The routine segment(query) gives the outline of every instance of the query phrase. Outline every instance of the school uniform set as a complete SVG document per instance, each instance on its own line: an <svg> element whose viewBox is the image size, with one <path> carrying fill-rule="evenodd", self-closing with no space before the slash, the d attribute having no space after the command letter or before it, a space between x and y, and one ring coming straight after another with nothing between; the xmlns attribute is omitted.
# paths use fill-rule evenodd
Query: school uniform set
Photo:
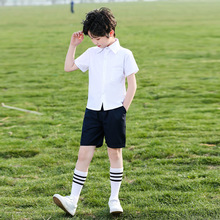
<svg viewBox="0 0 220 220"><path fill-rule="evenodd" d="M102 147L104 137L108 147L113 148L121 148L125 147L126 137L126 110L123 105L126 94L125 78L130 75L139 71L138 67L131 51L120 46L119 40L117 38L114 43L109 46L104 48L94 47L89 48L80 56L75 61L76 66L83 72L89 71L89 78L88 99L83 122L80 146L91 146ZM72 191L70 197L63 197L58 194L54 194L54 202L64 210L74 216L76 210L77 204L81 190L87 177L87 172L82 172L75 169L74 171ZM110 168L111 196L109 201L110 213L119 212L123 212L118 199L118 195L123 175L123 168Z"/></svg>

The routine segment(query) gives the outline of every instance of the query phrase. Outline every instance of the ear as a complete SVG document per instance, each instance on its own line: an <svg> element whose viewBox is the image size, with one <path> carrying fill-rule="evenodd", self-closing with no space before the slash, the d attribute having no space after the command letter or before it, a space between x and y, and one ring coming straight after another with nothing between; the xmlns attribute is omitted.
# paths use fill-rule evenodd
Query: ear
<svg viewBox="0 0 220 220"><path fill-rule="evenodd" d="M115 30L111 30L110 33L110 37L113 37L115 32L113 31Z"/></svg>

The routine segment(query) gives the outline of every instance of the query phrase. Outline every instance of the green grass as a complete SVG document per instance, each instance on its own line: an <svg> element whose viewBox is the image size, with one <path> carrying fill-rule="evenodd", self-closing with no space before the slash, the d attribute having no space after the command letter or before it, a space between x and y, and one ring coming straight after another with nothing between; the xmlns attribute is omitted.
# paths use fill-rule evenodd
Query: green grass
<svg viewBox="0 0 220 220"><path fill-rule="evenodd" d="M41 112L42 116L0 108L0 174L0 189L1 219L69 219L66 215L53 204L52 197L54 193L69 195L71 188L71 182L78 151L83 117L87 99L88 76L79 71L72 73L65 73L63 69L65 57L72 32L82 29L80 23L88 11L104 5L110 7L119 21L116 33L121 45L132 50L140 69L137 78L138 90L127 115L127 146L123 153L125 171L120 196L124 212L120 217L110 217L107 204L110 192L109 175L109 164L105 145L96 151L89 170L89 174L82 192L75 219L204 219L220 219L220 184L219 171L220 159L219 155L220 141L220 51L219 43L220 31L220 1L203 1L165 1L141 3L82 4L76 6L76 14L70 15L68 6L30 7L0 7L0 102L13 106ZM86 38L83 44L77 48L77 56L93 44Z"/></svg>

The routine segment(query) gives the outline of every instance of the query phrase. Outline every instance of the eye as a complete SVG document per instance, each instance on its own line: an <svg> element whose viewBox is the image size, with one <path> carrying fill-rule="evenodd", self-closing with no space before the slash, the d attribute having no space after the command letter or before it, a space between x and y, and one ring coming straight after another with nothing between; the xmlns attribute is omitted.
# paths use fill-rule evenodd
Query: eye
<svg viewBox="0 0 220 220"><path fill-rule="evenodd" d="M101 38L97 38L95 39L99 41L100 39Z"/></svg>

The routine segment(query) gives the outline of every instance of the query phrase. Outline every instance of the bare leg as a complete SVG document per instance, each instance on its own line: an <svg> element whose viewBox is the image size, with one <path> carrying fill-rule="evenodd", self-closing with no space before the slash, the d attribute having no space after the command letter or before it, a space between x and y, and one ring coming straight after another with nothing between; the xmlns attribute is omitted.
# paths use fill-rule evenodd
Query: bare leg
<svg viewBox="0 0 220 220"><path fill-rule="evenodd" d="M91 161L93 157L94 153L96 147L94 146L80 146L79 152L78 155L78 159L76 165L76 169L83 172L88 172L88 168Z"/></svg>
<svg viewBox="0 0 220 220"><path fill-rule="evenodd" d="M74 203L74 205L77 205L78 200L82 189L85 182L87 176L88 170L89 165L93 157L95 149L95 146L80 146L79 152L78 154L78 158L74 172L71 193L70 197L71 197Z"/></svg>
<svg viewBox="0 0 220 220"><path fill-rule="evenodd" d="M80 146L79 152L78 155L78 160L76 164L76 167L74 171L72 186L71 193L69 197L64 197L56 193L53 197L55 203L61 208L65 211L73 216L75 213L80 194L87 176L88 168L91 161L93 157L95 149L95 146Z"/></svg>
<svg viewBox="0 0 220 220"><path fill-rule="evenodd" d="M110 162L111 168L122 168L123 166L122 150L122 148L108 148L108 154Z"/></svg>

